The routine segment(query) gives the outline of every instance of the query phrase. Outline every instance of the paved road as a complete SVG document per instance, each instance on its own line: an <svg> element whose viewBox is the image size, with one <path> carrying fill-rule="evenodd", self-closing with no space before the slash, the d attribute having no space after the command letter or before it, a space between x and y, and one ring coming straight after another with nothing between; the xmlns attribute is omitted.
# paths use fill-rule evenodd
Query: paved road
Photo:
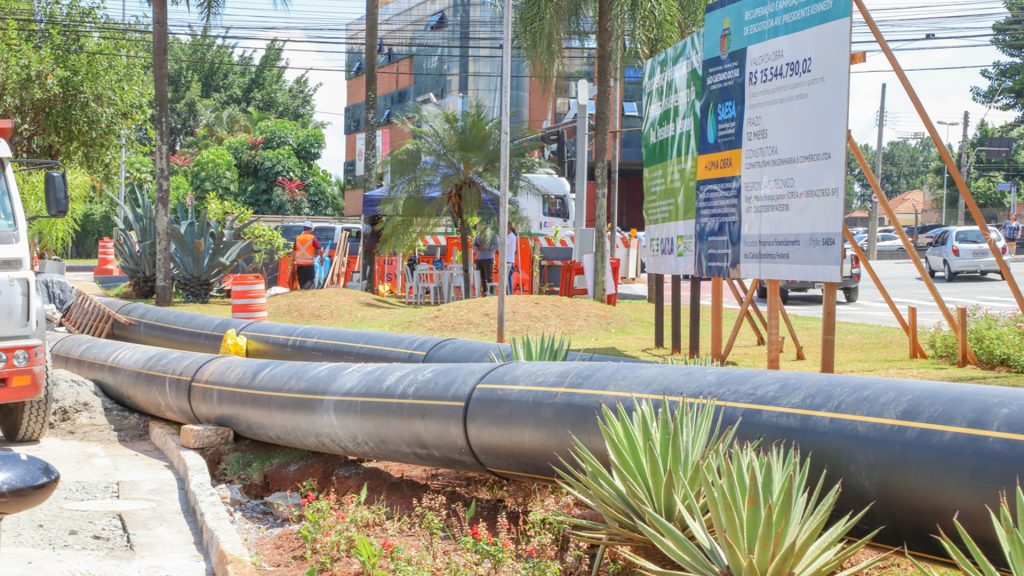
<svg viewBox="0 0 1024 576"><path fill-rule="evenodd" d="M942 315L912 263L908 261L880 261L875 263L875 268L886 288L905 316L907 306L917 306L919 326L931 326L942 320ZM940 273L935 279L936 286L948 306L981 306L996 313L1016 311L1016 305L1009 287L996 274L983 278L976 275L958 276L954 283L946 283ZM886 303L865 271L862 275L859 300L854 304L845 303L840 293L837 309L838 320L846 321L898 326ZM793 314L821 317L822 299L820 290L801 294L791 293L787 310ZM1018 284L1024 288L1024 258L1018 257L1018 261L1011 262L1011 270ZM622 294L646 297L646 284L621 285ZM726 287L726 307L739 308L738 304ZM706 281L702 291L702 301L710 304L710 287ZM689 284L684 281L682 293L684 306L689 297ZM666 300L670 293L670 285L666 282ZM765 302L757 300L763 306Z"/></svg>

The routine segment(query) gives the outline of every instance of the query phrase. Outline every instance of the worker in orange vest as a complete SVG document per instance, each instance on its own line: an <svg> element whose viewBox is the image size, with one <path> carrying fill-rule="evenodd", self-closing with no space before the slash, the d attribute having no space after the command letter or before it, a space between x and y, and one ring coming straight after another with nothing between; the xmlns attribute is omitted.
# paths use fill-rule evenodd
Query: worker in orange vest
<svg viewBox="0 0 1024 576"><path fill-rule="evenodd" d="M313 289L315 285L315 274L314 261L316 256L323 256L324 250L312 232L313 227L311 222L307 221L303 223L303 231L296 239L294 244L295 266L300 288L305 289Z"/></svg>

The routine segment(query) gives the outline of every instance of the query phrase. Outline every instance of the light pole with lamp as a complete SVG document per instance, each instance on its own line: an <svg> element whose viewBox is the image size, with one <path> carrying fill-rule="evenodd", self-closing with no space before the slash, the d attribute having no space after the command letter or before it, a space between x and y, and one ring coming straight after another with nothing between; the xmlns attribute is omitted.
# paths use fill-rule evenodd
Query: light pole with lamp
<svg viewBox="0 0 1024 576"><path fill-rule="evenodd" d="M941 223L945 226L946 220L947 187L948 171L948 167L944 165L943 192ZM959 126L961 122L949 122L941 120L936 122L940 125L946 126L946 144L949 140L949 128L953 126Z"/></svg>

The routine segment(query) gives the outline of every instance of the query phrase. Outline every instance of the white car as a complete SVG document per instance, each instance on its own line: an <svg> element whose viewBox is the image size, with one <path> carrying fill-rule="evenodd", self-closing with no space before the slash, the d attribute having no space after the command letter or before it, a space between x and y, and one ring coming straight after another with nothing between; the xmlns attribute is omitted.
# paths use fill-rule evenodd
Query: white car
<svg viewBox="0 0 1024 576"><path fill-rule="evenodd" d="M876 246L876 250L880 252L887 251L895 251L903 249L903 245L898 235L891 233L879 233L877 237ZM868 235L864 234L854 238L865 252L868 248Z"/></svg>
<svg viewBox="0 0 1024 576"><path fill-rule="evenodd" d="M926 254L925 263L929 276L934 277L940 270L944 275L946 282L953 282L958 275L970 273L985 276L990 273L1001 274L995 258L978 226L966 226L964 227L949 227L939 230ZM1007 247L1000 232L990 228L992 236L1003 255L1007 254Z"/></svg>

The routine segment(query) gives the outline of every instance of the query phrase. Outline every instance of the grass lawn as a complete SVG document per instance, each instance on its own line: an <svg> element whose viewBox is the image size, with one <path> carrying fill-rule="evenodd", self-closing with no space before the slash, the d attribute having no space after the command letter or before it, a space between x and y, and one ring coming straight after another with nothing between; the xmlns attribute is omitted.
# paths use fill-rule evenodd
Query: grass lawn
<svg viewBox="0 0 1024 576"><path fill-rule="evenodd" d="M382 298L346 289L328 289L285 294L269 299L269 318L276 322L485 340L494 340L496 324L496 298L463 301L437 306L407 306L396 298ZM581 298L571 299L548 296L515 296L507 299L507 332L509 336L528 334L555 333L572 338L572 349L655 360L668 357L668 350L653 348L653 305L636 301L622 301L615 307L601 305ZM837 329L836 368L837 373L1017 386L1024 385L1024 375L971 368L961 368L934 360L909 360L907 340L901 329L867 324L840 322ZM795 360L795 349L787 334L783 351L782 370L817 371L820 365L821 319L790 315L807 358L804 362ZM766 348L758 345L749 326L743 325L728 364L761 369L766 366ZM207 305L178 305L176 309L218 316L230 317L230 301L216 300ZM701 349L704 354L710 349L710 308L702 311ZM736 312L726 308L724 332L727 339L736 318ZM683 348L686 348L688 310L683 306ZM670 340L666 312L666 344Z"/></svg>

